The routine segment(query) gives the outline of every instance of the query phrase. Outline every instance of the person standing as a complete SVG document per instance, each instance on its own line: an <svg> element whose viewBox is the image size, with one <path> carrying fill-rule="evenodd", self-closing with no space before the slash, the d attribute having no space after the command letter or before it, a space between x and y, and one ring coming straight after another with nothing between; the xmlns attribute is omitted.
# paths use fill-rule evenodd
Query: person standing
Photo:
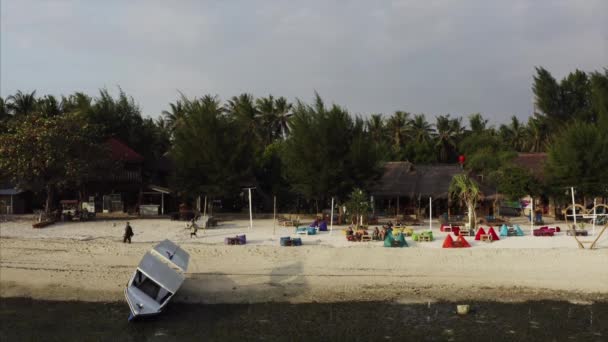
<svg viewBox="0 0 608 342"><path fill-rule="evenodd" d="M123 239L123 243L125 243L128 241L129 245L131 243L131 239L134 234L132 227L131 227L129 222L127 222L126 225L124 234Z"/></svg>
<svg viewBox="0 0 608 342"><path fill-rule="evenodd" d="M196 223L195 224L195 219L192 219L191 224L191 230L190 237L197 236L198 227Z"/></svg>

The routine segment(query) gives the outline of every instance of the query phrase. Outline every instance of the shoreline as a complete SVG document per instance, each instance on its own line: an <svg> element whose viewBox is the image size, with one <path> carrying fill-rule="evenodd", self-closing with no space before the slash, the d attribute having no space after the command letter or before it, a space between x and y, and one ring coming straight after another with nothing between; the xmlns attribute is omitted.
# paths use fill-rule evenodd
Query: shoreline
<svg viewBox="0 0 608 342"><path fill-rule="evenodd" d="M410 248L383 248L382 242L362 243L347 242L342 233L302 236L304 247L278 247L278 238L286 233L285 227L275 236L272 224L260 225L253 231L247 231L248 220L223 223L220 229L209 230L195 239L190 239L182 222L158 221L158 227L142 221L132 221L136 235L133 244L123 244L120 235L122 229L109 222L65 225L39 230L24 227L20 222L8 227L3 222L0 232L0 298L23 297L48 300L72 300L96 302L124 301L123 289L145 252L162 239L169 238L181 245L190 255L190 263L185 282L172 301L178 302L216 304L285 302L297 303L368 302L422 303L442 301L471 301L520 302L530 300L550 300L584 302L608 302L608 250L605 238L597 250L580 250L572 237L537 238L528 236L509 238L489 244L472 240L473 249L440 249L444 233L438 233L433 243L416 243L407 238ZM223 238L245 232L249 243L244 246L227 246L222 244Z"/></svg>

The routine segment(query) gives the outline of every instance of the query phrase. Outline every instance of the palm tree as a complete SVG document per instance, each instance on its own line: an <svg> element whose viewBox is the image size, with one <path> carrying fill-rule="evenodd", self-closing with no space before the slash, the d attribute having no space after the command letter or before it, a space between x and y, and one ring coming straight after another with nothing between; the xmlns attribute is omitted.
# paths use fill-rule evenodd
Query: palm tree
<svg viewBox="0 0 608 342"><path fill-rule="evenodd" d="M92 98L89 96L81 92L77 92L67 97L62 97L61 104L62 109L65 113L77 111L81 112L85 112L91 109L92 105Z"/></svg>
<svg viewBox="0 0 608 342"><path fill-rule="evenodd" d="M473 133L477 134L481 133L487 129L488 120L483 118L483 116L479 113L474 113L476 114L471 114L469 117L469 122L470 128Z"/></svg>
<svg viewBox="0 0 608 342"><path fill-rule="evenodd" d="M271 143L275 138L279 137L283 139L286 139L289 129L289 117L291 116L290 111L292 106L283 96L275 100L273 96L271 95L265 98L260 98L256 100L256 107L259 113L260 119L264 130L266 130L265 136L267 137L267 144Z"/></svg>
<svg viewBox="0 0 608 342"><path fill-rule="evenodd" d="M289 121L292 114L291 112L292 108L292 104L288 102L286 98L280 96L275 102L275 106L276 124L279 126L282 138L286 140L289 133Z"/></svg>
<svg viewBox="0 0 608 342"><path fill-rule="evenodd" d="M393 148L395 154L399 159L401 156L401 152L406 139L409 133L409 122L408 118L410 114L406 112L400 111L396 111L387 122L387 128Z"/></svg>
<svg viewBox="0 0 608 342"><path fill-rule="evenodd" d="M462 124L461 118L455 119L451 119L449 114L447 115L439 115L436 120L437 136L436 145L439 149L440 155L439 160L443 162L447 162L450 156L450 152L455 150L459 139L464 131Z"/></svg>
<svg viewBox="0 0 608 342"><path fill-rule="evenodd" d="M18 116L25 115L32 113L36 108L36 99L35 95L36 91L29 93L24 93L19 89L16 94L11 96L7 97L7 106L10 111L14 116Z"/></svg>
<svg viewBox="0 0 608 342"><path fill-rule="evenodd" d="M161 111L167 126L172 133L176 128L184 122L185 114L185 110L183 102L184 101L178 100L174 103L169 103L170 109L169 111L165 110ZM182 96L183 98L183 93Z"/></svg>
<svg viewBox="0 0 608 342"><path fill-rule="evenodd" d="M225 104L225 110L231 120L239 124L244 129L247 134L251 134L260 141L262 135L260 131L260 117L259 112L254 103L255 103L253 95L245 93L238 96L234 96Z"/></svg>
<svg viewBox="0 0 608 342"><path fill-rule="evenodd" d="M366 123L367 129L372 139L377 143L381 142L385 134L385 124L381 114L372 114Z"/></svg>
<svg viewBox="0 0 608 342"><path fill-rule="evenodd" d="M425 143L430 141L433 132L433 128L431 124L427 121L424 114L416 114L410 122L411 132L413 139L418 143Z"/></svg>
<svg viewBox="0 0 608 342"><path fill-rule="evenodd" d="M511 139L510 144L518 151L522 151L526 142L525 137L526 133L526 129L524 125L523 126L516 116L512 116L511 123L508 127L510 132L510 137Z"/></svg>
<svg viewBox="0 0 608 342"><path fill-rule="evenodd" d="M37 101L37 108L41 114L47 117L51 117L60 115L64 113L63 106L63 102L58 102L54 96L50 95L47 95Z"/></svg>
<svg viewBox="0 0 608 342"><path fill-rule="evenodd" d="M546 121L533 117L529 117L526 133L526 150L530 152L542 152L546 150L547 138L547 126Z"/></svg>
<svg viewBox="0 0 608 342"><path fill-rule="evenodd" d="M481 192L477 183L466 174L462 173L454 176L453 177L449 187L449 196L453 198L457 198L462 204L467 206L468 214L468 223L470 228L475 229L475 223L476 219L474 218L476 205L481 197Z"/></svg>

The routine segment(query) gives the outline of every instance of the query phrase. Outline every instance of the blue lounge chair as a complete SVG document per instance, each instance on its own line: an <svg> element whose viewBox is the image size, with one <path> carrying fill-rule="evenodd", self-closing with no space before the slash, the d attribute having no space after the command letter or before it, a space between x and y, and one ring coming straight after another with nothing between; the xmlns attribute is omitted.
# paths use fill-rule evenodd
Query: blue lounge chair
<svg viewBox="0 0 608 342"><path fill-rule="evenodd" d="M396 240L398 243L400 248L401 247L408 247L408 245L406 241L403 233L399 233Z"/></svg>
<svg viewBox="0 0 608 342"><path fill-rule="evenodd" d="M516 224L515 227L517 234L517 236L524 236L524 233L520 226Z"/></svg>
<svg viewBox="0 0 608 342"><path fill-rule="evenodd" d="M507 237L508 235L508 227L505 225L507 224L503 224L500 229L499 236L502 237Z"/></svg>

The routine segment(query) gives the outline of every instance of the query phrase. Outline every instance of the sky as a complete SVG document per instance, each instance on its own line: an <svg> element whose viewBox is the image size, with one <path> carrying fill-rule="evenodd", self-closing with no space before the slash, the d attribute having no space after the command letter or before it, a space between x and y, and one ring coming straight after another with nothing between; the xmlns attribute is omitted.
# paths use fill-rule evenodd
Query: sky
<svg viewBox="0 0 608 342"><path fill-rule="evenodd" d="M576 69L592 71L608 67L608 0L458 0L332 1L328 0L282 1L219 0L215 1L138 1L0 0L0 95L5 97L19 90L58 95L81 91L95 96L102 87L116 93L119 86L139 104L144 115L156 117L183 93L190 97L213 93L223 99L245 92L258 96L284 96L291 100L311 101L316 90L327 103L340 104L353 114L365 116L375 112L389 115L397 110L426 114L430 121L436 115L466 116L479 111L493 123L505 123L514 115L525 120L533 111L532 80L536 66L544 66L558 79Z"/></svg>

